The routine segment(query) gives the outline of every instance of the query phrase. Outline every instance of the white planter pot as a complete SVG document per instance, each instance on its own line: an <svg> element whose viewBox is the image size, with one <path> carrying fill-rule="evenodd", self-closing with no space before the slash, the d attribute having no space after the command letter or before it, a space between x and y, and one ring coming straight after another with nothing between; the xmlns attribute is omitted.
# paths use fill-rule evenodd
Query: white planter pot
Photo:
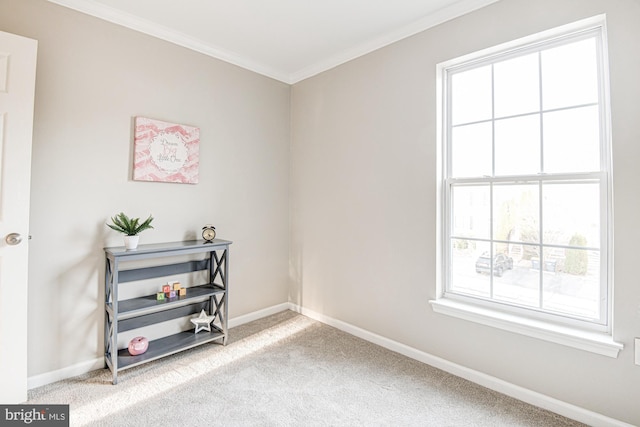
<svg viewBox="0 0 640 427"><path fill-rule="evenodd" d="M127 249L136 249L138 245L139 241L139 236L137 235L133 235L135 236L124 236L124 241L126 250Z"/></svg>

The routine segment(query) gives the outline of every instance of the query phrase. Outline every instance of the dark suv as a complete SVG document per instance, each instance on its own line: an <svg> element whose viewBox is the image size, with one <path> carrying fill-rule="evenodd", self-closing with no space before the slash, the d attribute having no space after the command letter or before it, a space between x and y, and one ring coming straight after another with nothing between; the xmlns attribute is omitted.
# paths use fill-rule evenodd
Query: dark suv
<svg viewBox="0 0 640 427"><path fill-rule="evenodd" d="M493 263L493 270L494 274L498 277L502 276L505 270L509 270L513 269L513 259L502 253L500 253L494 256ZM491 261L489 253L485 252L480 256L476 262L475 268L477 273L489 273L491 270Z"/></svg>

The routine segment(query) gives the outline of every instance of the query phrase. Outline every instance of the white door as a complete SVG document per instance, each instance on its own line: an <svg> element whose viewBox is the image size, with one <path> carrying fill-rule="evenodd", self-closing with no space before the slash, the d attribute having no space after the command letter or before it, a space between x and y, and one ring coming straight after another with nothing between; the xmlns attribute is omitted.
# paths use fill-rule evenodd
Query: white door
<svg viewBox="0 0 640 427"><path fill-rule="evenodd" d="M27 400L27 283L31 155L37 42L33 40L0 31L0 376L2 384L0 388L0 403L5 404L21 403Z"/></svg>

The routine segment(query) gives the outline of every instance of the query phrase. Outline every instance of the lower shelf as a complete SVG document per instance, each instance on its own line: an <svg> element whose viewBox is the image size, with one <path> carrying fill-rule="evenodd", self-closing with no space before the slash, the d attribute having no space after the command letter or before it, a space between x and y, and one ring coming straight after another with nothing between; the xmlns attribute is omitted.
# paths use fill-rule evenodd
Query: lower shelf
<svg viewBox="0 0 640 427"><path fill-rule="evenodd" d="M118 351L117 368L118 371L133 367L169 355L216 340L223 339L224 334L212 326L212 331L201 331L196 334L193 329L158 339L149 342L148 350L143 354L135 356L130 355L127 348L122 349Z"/></svg>

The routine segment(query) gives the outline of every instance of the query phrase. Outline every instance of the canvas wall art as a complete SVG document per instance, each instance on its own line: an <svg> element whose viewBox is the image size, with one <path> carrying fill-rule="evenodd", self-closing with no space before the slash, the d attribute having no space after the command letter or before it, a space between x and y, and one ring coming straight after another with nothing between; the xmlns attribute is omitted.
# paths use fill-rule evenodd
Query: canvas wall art
<svg viewBox="0 0 640 427"><path fill-rule="evenodd" d="M191 126L171 123L144 117L135 117L134 146L134 156L133 179L139 181L147 181L197 184L199 177L199 156L200 128Z"/></svg>

